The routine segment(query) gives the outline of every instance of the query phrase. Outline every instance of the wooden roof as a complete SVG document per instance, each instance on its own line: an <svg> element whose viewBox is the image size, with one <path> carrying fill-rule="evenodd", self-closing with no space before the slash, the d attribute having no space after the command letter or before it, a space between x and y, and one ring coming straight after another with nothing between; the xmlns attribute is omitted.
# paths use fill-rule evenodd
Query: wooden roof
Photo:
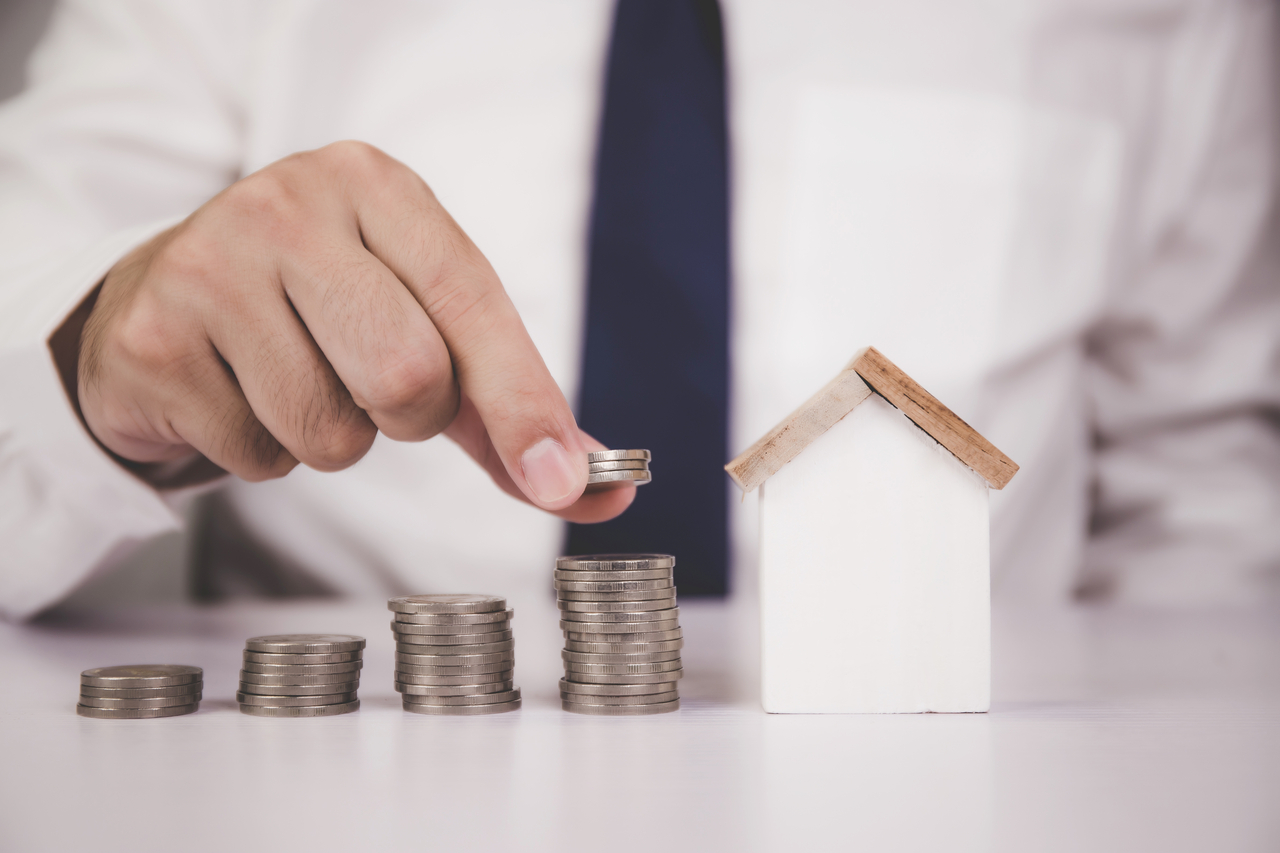
<svg viewBox="0 0 1280 853"><path fill-rule="evenodd" d="M874 348L868 347L858 352L839 375L754 444L725 467L731 478L746 492L753 490L798 455L813 441L875 392L895 407L964 463L980 475L995 489L1003 489L1020 467Z"/></svg>

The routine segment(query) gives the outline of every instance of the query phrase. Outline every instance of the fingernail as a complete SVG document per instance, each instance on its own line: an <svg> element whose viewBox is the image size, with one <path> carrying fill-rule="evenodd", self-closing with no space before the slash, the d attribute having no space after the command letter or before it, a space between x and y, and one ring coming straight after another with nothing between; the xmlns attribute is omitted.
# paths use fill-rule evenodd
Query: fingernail
<svg viewBox="0 0 1280 853"><path fill-rule="evenodd" d="M552 438L545 438L527 450L521 458L521 468L527 483L537 500L544 504L554 504L572 493L579 483L579 472L564 447Z"/></svg>

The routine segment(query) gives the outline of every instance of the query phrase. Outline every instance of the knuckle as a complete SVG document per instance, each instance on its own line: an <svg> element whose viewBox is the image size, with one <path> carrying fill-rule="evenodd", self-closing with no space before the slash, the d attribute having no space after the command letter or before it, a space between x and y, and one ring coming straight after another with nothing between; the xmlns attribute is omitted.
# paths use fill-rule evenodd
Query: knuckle
<svg viewBox="0 0 1280 853"><path fill-rule="evenodd" d="M233 461L233 472L248 482L258 482L283 477L297 462L250 411L230 411L225 426L222 457Z"/></svg>
<svg viewBox="0 0 1280 853"><path fill-rule="evenodd" d="M182 371L193 355L190 337L184 324L175 323L157 299L149 294L140 294L126 312L121 315L102 343L95 346L95 352L102 361L125 365L136 375L152 380L162 380Z"/></svg>
<svg viewBox="0 0 1280 853"><path fill-rule="evenodd" d="M421 250L424 254L422 268L427 271L425 307L429 315L441 325L470 336L470 329L481 333L506 316L512 306L496 274L484 256L464 232L450 221L433 226L421 242Z"/></svg>
<svg viewBox="0 0 1280 853"><path fill-rule="evenodd" d="M271 238L290 237L297 221L305 214L307 207L303 192L294 176L294 170L286 165L278 165L241 179L224 193L222 204L238 224Z"/></svg>
<svg viewBox="0 0 1280 853"><path fill-rule="evenodd" d="M362 322L376 323L380 317L403 317L403 311L381 285L382 280L377 269L363 258L348 257L336 259L331 266L332 282L322 293L321 298L326 315L345 318L345 322ZM352 305L367 305L367 313L360 315L358 321L352 310Z"/></svg>
<svg viewBox="0 0 1280 853"><path fill-rule="evenodd" d="M330 421L309 436L306 442L309 465L323 471L342 470L358 462L369 450L376 436L376 429L359 408L351 407L351 412L340 422Z"/></svg>
<svg viewBox="0 0 1280 853"><path fill-rule="evenodd" d="M117 445L122 437L145 434L144 430L139 429L137 411L119 399L108 396L98 400L93 412L93 423L95 434L109 446Z"/></svg>
<svg viewBox="0 0 1280 853"><path fill-rule="evenodd" d="M419 350L389 358L373 375L368 392L368 404L376 411L394 416L401 415L430 406L441 394L450 395L454 380L452 366L448 361Z"/></svg>
<svg viewBox="0 0 1280 853"><path fill-rule="evenodd" d="M206 280L211 272L225 266L226 258L224 245L205 229L197 226L183 228L172 236L149 260L145 276L148 280L173 281L184 283L194 283Z"/></svg>
<svg viewBox="0 0 1280 853"><path fill-rule="evenodd" d="M464 272L446 276L438 287L432 291L427 312L442 327L449 329L454 336L462 340L479 342L489 339L495 328L504 318L507 305L504 292L499 289L477 286L465 279Z"/></svg>
<svg viewBox="0 0 1280 853"><path fill-rule="evenodd" d="M371 144L356 140L344 140L328 144L318 152L325 162L337 170L368 176L378 176L386 173L396 162L390 156Z"/></svg>
<svg viewBox="0 0 1280 853"><path fill-rule="evenodd" d="M81 368L89 381L96 382L109 370L118 366L137 371L147 377L169 374L193 354L191 325L175 305L170 293L174 276L186 278L195 273L186 267L186 261L171 262L167 246L179 239L174 237L166 245L142 257L132 259L112 270L104 283L98 301L83 330L81 344ZM173 257L191 257L178 251Z"/></svg>
<svg viewBox="0 0 1280 853"><path fill-rule="evenodd" d="M291 427L304 461L313 468L327 471L344 469L362 458L372 444L376 431L363 411L357 407L336 376L312 374L297 377L294 394L287 395L299 401L293 412Z"/></svg>
<svg viewBox="0 0 1280 853"><path fill-rule="evenodd" d="M450 376L450 381L443 383L433 398L421 425L421 429L415 437L419 440L430 438L442 432L452 424L459 412L461 403L460 389Z"/></svg>
<svg viewBox="0 0 1280 853"><path fill-rule="evenodd" d="M452 424L460 409L461 395L455 383L448 383L435 393L425 397L423 403L414 411L397 416L391 415L379 419L379 427L390 438L397 441L417 442L429 439L441 433Z"/></svg>

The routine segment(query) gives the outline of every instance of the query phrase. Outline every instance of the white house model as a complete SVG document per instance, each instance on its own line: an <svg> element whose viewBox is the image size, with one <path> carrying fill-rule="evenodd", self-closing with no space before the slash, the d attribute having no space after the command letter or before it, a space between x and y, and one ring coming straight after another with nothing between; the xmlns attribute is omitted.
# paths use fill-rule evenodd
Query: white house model
<svg viewBox="0 0 1280 853"><path fill-rule="evenodd" d="M1003 489L1019 467L877 351L867 347L835 379L725 468L744 492L760 487L760 592L762 643L762 699L765 710L772 713L983 712L990 706L989 488Z"/></svg>

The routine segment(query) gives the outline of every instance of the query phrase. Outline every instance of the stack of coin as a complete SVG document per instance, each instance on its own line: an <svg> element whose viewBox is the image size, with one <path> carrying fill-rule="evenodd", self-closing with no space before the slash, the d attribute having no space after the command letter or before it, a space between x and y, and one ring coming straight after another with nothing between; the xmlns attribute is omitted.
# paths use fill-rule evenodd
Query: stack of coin
<svg viewBox="0 0 1280 853"><path fill-rule="evenodd" d="M76 712L81 716L110 719L129 719L167 717L189 714L197 710L202 696L202 669L195 666L164 664L160 665L132 665L95 668L82 672L80 697Z"/></svg>
<svg viewBox="0 0 1280 853"><path fill-rule="evenodd" d="M683 675L680 653L683 643L673 582L674 557L667 555L623 554L562 557L556 561L555 585L566 642L563 654L565 677L560 683L563 709L579 713L603 715L633 715L662 713L679 709L678 681Z"/></svg>
<svg viewBox="0 0 1280 853"><path fill-rule="evenodd" d="M622 486L627 484L642 485L652 481L649 467L651 455L649 450L607 450L588 453L589 471L587 491L597 491Z"/></svg>
<svg viewBox="0 0 1280 853"><path fill-rule="evenodd" d="M243 714L270 717L310 717L339 715L357 710L360 705L357 693L365 639L358 636L338 634L283 634L255 637L246 641L237 699Z"/></svg>
<svg viewBox="0 0 1280 853"><path fill-rule="evenodd" d="M404 710L426 715L480 715L512 711L521 707L521 690L513 685L514 643L510 621L514 614L507 606L505 598L480 594L426 594L394 597L388 601L388 608L396 614L391 626L396 642L395 689L402 694Z"/></svg>

